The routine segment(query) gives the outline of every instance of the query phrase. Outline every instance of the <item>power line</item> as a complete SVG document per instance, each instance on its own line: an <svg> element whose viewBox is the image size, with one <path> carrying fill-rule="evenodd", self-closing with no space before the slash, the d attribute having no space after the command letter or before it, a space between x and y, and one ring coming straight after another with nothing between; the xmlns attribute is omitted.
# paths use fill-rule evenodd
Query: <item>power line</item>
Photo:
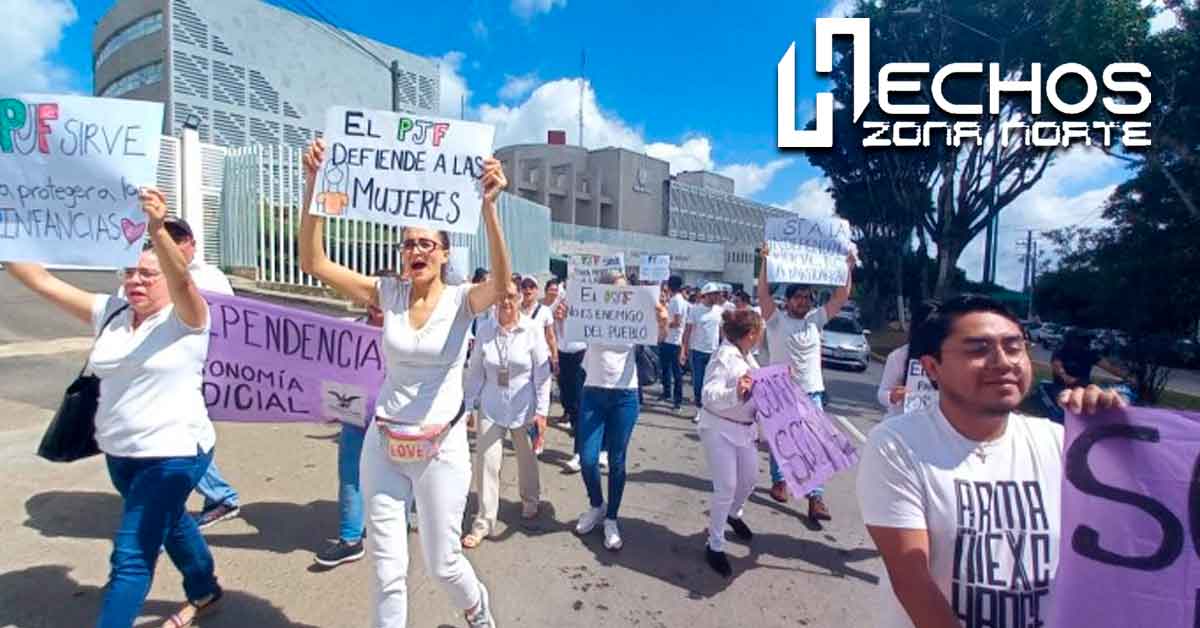
<svg viewBox="0 0 1200 628"><path fill-rule="evenodd" d="M365 55L391 72L391 65L361 44L358 40L348 34L329 19L316 7L308 0L277 0L290 10L313 21L335 40ZM303 7L295 2L303 3Z"/></svg>

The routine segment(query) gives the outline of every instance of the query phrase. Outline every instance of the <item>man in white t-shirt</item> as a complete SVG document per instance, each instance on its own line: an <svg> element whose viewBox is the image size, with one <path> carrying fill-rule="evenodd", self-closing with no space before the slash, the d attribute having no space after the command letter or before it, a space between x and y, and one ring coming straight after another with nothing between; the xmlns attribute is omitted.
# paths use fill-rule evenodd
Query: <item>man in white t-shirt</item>
<svg viewBox="0 0 1200 628"><path fill-rule="evenodd" d="M202 511L195 516L198 525L202 530L222 521L236 517L240 512L239 494L219 473L214 457L205 474L196 485L196 490L204 498ZM221 294L234 295L229 279L218 269L196 258L196 244L192 230L187 222L180 218L168 217L164 222L165 228L179 247L188 263L188 269L198 289Z"/></svg>
<svg viewBox="0 0 1200 628"><path fill-rule="evenodd" d="M921 358L922 365L941 393L937 407L889 418L872 430L861 452L856 489L865 524L884 561L890 581L882 624L885 628L1012 628L1041 626L1047 628L1060 549L1063 427L1050 421L1014 413L1031 388L1032 366L1020 321L1000 303L985 297L966 295L946 302L917 329L921 346L936 348ZM1093 387L1068 390L1060 401L1073 412L1084 413L1124 404L1119 394Z"/></svg>
<svg viewBox="0 0 1200 628"><path fill-rule="evenodd" d="M795 383L822 410L825 404L825 389L823 381L821 354L821 331L830 318L836 315L851 294L853 269L857 261L853 251L847 257L847 277L845 285L838 287L824 307L813 307L813 291L807 286L792 284L785 289L784 311L778 311L766 279L768 247L764 242L761 250L762 262L757 284L760 305L765 323L765 334L769 355L769 365L785 364L789 366ZM808 517L811 521L830 520L831 516L823 498L823 487L817 487L808 494ZM787 502L787 486L781 471L773 457L769 460L772 484L771 495L778 502Z"/></svg>
<svg viewBox="0 0 1200 628"><path fill-rule="evenodd" d="M682 293L683 283L681 276L672 275L665 284L668 294L667 308L668 318L666 333L659 345L659 357L663 389L661 399L670 399L673 404L673 410L677 412L681 409L683 397L683 373L680 355L690 305Z"/></svg>
<svg viewBox="0 0 1200 628"><path fill-rule="evenodd" d="M720 329L724 308L719 304L720 296L720 285L714 282L707 282L700 290L700 302L689 308L683 336L679 361L679 365L690 359L692 375L694 402L697 407L701 407L702 389L707 363L720 344Z"/></svg>
<svg viewBox="0 0 1200 628"><path fill-rule="evenodd" d="M539 285L536 279L529 274L521 278L520 285L522 301L519 309L522 315L528 318L528 324L537 329L541 329L549 348L552 373L557 376L559 360L557 339L554 326L553 305L544 304L538 300ZM529 432L533 440L535 455L541 456L544 448L544 439L547 429L546 418L542 417L538 423L530 426Z"/></svg>

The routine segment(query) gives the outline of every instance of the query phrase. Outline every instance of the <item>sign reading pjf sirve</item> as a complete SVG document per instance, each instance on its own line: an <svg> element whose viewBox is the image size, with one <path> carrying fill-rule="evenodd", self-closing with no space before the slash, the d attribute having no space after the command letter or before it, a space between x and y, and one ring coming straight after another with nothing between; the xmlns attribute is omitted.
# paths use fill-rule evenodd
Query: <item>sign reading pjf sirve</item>
<svg viewBox="0 0 1200 628"><path fill-rule="evenodd" d="M380 111L334 107L328 111L326 121L326 153L317 175L310 212L318 215L348 217L373 222L474 234L478 226L483 191L481 183L485 159L491 155L495 131L493 126L459 120Z"/></svg>
<svg viewBox="0 0 1200 628"><path fill-rule="evenodd" d="M162 104L137 101L43 94L29 94L0 98L0 261L22 261L107 267L131 267L139 255L147 223L138 198L138 187L155 185L163 112Z"/></svg>

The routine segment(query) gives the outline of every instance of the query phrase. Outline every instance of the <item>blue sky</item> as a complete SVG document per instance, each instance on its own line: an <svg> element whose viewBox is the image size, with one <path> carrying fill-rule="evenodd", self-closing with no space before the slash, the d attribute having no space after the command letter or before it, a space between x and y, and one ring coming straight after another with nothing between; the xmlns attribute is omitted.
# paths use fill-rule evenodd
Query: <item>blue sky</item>
<svg viewBox="0 0 1200 628"><path fill-rule="evenodd" d="M833 210L820 175L799 152L782 153L775 148L775 64L794 40L797 47L797 101L804 110L823 85L812 69L814 18L841 14L853 0L724 3L555 0L518 0L409 3L372 0L266 0L287 9L313 4L344 28L442 62L443 110L458 114L460 95L467 95L467 117L498 125L498 145L519 141L542 141L547 128L565 128L570 142L576 142L580 53L586 49L585 145L623 145L669 160L673 171L705 168L734 176L739 192L756 200L819 215ZM10 29L0 47L0 92L33 89L91 92L91 32L96 21L112 6L114 0L0 0L9 14L27 16L28 28ZM1116 161L1095 152L1075 152L1059 160L1040 183L1002 216L1000 282L1020 288L1021 266L1013 252L1028 228L1043 229L1095 220L1109 191L1129 174ZM964 253L961 265L978 278L982 247L978 241Z"/></svg>

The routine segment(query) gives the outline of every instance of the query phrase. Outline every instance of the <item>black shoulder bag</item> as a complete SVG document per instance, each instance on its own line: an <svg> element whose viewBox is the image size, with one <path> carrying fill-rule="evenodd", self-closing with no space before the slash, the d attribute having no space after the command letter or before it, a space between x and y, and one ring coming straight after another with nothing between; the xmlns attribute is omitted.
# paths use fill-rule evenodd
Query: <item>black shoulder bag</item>
<svg viewBox="0 0 1200 628"><path fill-rule="evenodd" d="M98 406L100 379L92 374L85 375L89 357L79 375L68 387L58 410L49 424L37 450L37 455L52 462L71 462L100 453L95 437L95 416ZM129 306L125 304L112 313L105 321L97 335L97 340L110 323Z"/></svg>

